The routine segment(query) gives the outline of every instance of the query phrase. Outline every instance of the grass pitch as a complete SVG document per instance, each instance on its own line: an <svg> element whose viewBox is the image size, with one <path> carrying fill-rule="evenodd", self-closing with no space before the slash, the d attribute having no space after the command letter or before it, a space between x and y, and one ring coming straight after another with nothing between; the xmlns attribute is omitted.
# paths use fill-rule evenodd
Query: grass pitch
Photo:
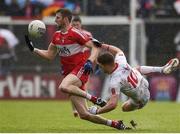
<svg viewBox="0 0 180 134"><path fill-rule="evenodd" d="M59 133L62 132L66 133L70 132L85 133L90 133L94 132L101 133L108 133L106 132L113 133L125 132L127 133L131 132L135 133L140 132L159 132L157 133L164 132L180 132L180 104L171 102L151 102L146 105L143 109L137 111L131 112L126 113L122 112L119 105L117 109L111 112L101 115L110 119L123 119L125 124L128 124L131 119L135 120L138 124L137 129L132 130L120 131L106 126L94 124L87 121L82 120L78 118L74 118L71 111L71 107L70 102L66 101L0 101L0 132L27 132L31 133L36 132L55 132Z"/></svg>

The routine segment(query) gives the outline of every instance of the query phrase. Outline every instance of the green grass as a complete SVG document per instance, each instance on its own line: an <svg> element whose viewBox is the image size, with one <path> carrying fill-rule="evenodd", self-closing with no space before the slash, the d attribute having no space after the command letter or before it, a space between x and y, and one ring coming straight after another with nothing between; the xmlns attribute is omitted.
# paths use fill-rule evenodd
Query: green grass
<svg viewBox="0 0 180 134"><path fill-rule="evenodd" d="M120 106L115 110L111 112L102 115L107 118L114 119L123 119L125 124L128 124L131 119L135 120L138 124L137 130L132 130L120 131L106 126L94 124L87 121L82 120L78 118L74 118L71 111L71 107L69 102L59 101L0 101L0 132L31 132L29 133L38 132L67 132L65 133L72 132L78 132L87 133L96 132L103 133L108 132L112 133L121 132L134 132L132 133L141 132L169 132L167 133L174 132L180 132L180 104L171 102L151 102L147 104L147 106L140 110L132 112L124 113L120 110Z"/></svg>

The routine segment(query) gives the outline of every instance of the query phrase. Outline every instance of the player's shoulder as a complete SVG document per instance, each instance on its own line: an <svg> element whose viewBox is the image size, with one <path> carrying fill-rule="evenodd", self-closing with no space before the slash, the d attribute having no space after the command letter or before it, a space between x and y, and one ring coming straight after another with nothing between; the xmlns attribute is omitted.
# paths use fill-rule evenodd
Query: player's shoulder
<svg viewBox="0 0 180 134"><path fill-rule="evenodd" d="M53 35L55 36L60 35L61 31L59 30L57 31L55 31Z"/></svg>
<svg viewBox="0 0 180 134"><path fill-rule="evenodd" d="M87 35L87 36L92 37L92 36L91 32L90 32L86 30L82 29L82 32Z"/></svg>
<svg viewBox="0 0 180 134"><path fill-rule="evenodd" d="M61 32L61 30L58 30L53 33L57 34L60 34Z"/></svg>
<svg viewBox="0 0 180 134"><path fill-rule="evenodd" d="M52 42L55 44L60 40L61 36L60 31L55 31L52 37Z"/></svg>
<svg viewBox="0 0 180 134"><path fill-rule="evenodd" d="M82 35L83 33L84 35L83 31L74 27L73 26L70 30L71 33Z"/></svg>
<svg viewBox="0 0 180 134"><path fill-rule="evenodd" d="M114 56L117 57L123 57L121 56L125 57L124 53L123 52L119 52Z"/></svg>
<svg viewBox="0 0 180 134"><path fill-rule="evenodd" d="M78 29L74 27L71 27L69 30L69 32L77 33L81 33L81 30Z"/></svg>
<svg viewBox="0 0 180 134"><path fill-rule="evenodd" d="M80 37L84 39L85 39L89 37L84 33L83 34L82 30L77 29L73 27L71 30L70 34L71 34L75 37Z"/></svg>
<svg viewBox="0 0 180 134"><path fill-rule="evenodd" d="M123 52L120 52L116 54L115 57L115 61L124 61L125 60L126 62L126 58Z"/></svg>

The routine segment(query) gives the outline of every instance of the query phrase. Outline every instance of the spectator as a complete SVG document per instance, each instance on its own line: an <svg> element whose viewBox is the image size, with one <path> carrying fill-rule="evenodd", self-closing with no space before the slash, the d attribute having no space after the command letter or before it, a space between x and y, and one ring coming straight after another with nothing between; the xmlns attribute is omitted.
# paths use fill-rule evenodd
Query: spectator
<svg viewBox="0 0 180 134"><path fill-rule="evenodd" d="M137 13L141 16L140 17L144 18L149 17L153 15L154 1L155 0L139 0L139 2L140 8L138 12L140 13Z"/></svg>
<svg viewBox="0 0 180 134"><path fill-rule="evenodd" d="M35 2L31 2L30 0L26 0L25 7L21 10L23 10L23 16L24 16L28 18L35 17L40 17L41 15L41 13L45 6L41 3L37 1Z"/></svg>
<svg viewBox="0 0 180 134"><path fill-rule="evenodd" d="M174 40L175 45L176 43L176 49L177 55L176 55L179 60L180 60L180 30L175 37Z"/></svg>
<svg viewBox="0 0 180 134"><path fill-rule="evenodd" d="M9 72L10 72L11 66L12 61L16 61L17 59L17 57L16 57L14 49L15 47L19 42L19 41L16 36L12 33L12 31L5 29L1 29L0 27L0 74L5 74Z"/></svg>
<svg viewBox="0 0 180 134"><path fill-rule="evenodd" d="M130 0L120 0L116 1L115 0L111 1L107 1L109 6L110 4L112 7L113 15L121 15L125 16L125 15L129 16L129 12L130 8L129 9L130 5Z"/></svg>
<svg viewBox="0 0 180 134"><path fill-rule="evenodd" d="M174 39L174 43L176 46L176 56L180 61L180 30L176 35ZM178 87L179 92L178 90L177 101L179 101L180 103L180 98L178 98L180 94L180 93L180 68L177 73L175 75L178 82L178 85L179 89Z"/></svg>
<svg viewBox="0 0 180 134"><path fill-rule="evenodd" d="M112 11L110 7L111 6L109 6L104 2L106 1L100 0L95 0L95 2L93 3L89 12L90 15L98 16L103 15L112 15Z"/></svg>
<svg viewBox="0 0 180 134"><path fill-rule="evenodd" d="M176 11L177 14L180 15L180 0L176 0L174 3L174 7Z"/></svg>
<svg viewBox="0 0 180 134"><path fill-rule="evenodd" d="M4 0L1 0L0 3L0 15L5 15L7 11L7 5L6 5Z"/></svg>
<svg viewBox="0 0 180 134"><path fill-rule="evenodd" d="M21 10L19 5L17 1L18 0L12 0L11 2L7 7L7 11L6 15L13 16L22 16L23 15L22 10Z"/></svg>
<svg viewBox="0 0 180 134"><path fill-rule="evenodd" d="M80 5L71 0L61 0L59 1L55 1L49 5L42 11L42 15L43 17L48 16L53 16L54 14L57 10L57 9L62 8L66 8L72 11L74 15L75 14L80 14L81 10L80 6L78 6Z"/></svg>

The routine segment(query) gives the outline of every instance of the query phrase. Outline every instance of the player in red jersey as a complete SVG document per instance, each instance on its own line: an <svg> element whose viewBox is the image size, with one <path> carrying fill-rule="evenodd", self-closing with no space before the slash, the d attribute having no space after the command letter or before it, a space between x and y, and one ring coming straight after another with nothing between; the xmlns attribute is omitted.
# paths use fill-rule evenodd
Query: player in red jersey
<svg viewBox="0 0 180 134"><path fill-rule="evenodd" d="M88 109L85 102L85 98L103 107L106 103L100 99L89 94L85 92L83 87L86 82L88 79L89 75L92 70L92 65L95 60L97 57L99 50L99 48L95 47L89 37L79 30L71 26L72 13L67 9L62 8L58 10L57 9L55 20L55 21L59 27L60 26L61 30L54 33L52 40L48 48L48 50L42 50L34 47L32 42L26 34L25 36L26 44L27 44L29 48L33 53L38 55L43 58L51 60L59 53L60 59L61 57L61 62L64 78L61 83L59 87L60 90L70 95L70 99L76 108L81 119L87 120L93 122L93 123L102 124L116 128L121 130L129 128L125 126L122 121L119 121L109 120L99 116L89 113ZM85 46L91 48L91 54L88 59L84 57L83 49Z"/></svg>
<svg viewBox="0 0 180 134"><path fill-rule="evenodd" d="M78 16L74 16L72 20L72 26L76 28L77 29L81 30L81 32L82 32L88 36L90 38L92 38L92 36L91 32L87 31L86 30L82 28L82 22L80 17ZM90 56L90 52L91 53L89 48L87 47L86 47L83 49L85 57L87 58ZM78 113L74 105L72 104L73 113L74 117L78 117ZM87 86L89 82L89 79L86 83Z"/></svg>
<svg viewBox="0 0 180 134"><path fill-rule="evenodd" d="M88 31L82 28L82 22L80 17L78 16L74 16L72 20L72 26L80 30L84 33L89 37L93 37L92 36L91 32Z"/></svg>
<svg viewBox="0 0 180 134"><path fill-rule="evenodd" d="M90 38L92 38L92 36L91 32L88 31L82 28L82 22L80 17L78 16L74 16L72 20L72 26L80 30ZM84 51L85 55L86 57L87 55L87 59L90 55L90 49L86 47L85 47L83 51Z"/></svg>

